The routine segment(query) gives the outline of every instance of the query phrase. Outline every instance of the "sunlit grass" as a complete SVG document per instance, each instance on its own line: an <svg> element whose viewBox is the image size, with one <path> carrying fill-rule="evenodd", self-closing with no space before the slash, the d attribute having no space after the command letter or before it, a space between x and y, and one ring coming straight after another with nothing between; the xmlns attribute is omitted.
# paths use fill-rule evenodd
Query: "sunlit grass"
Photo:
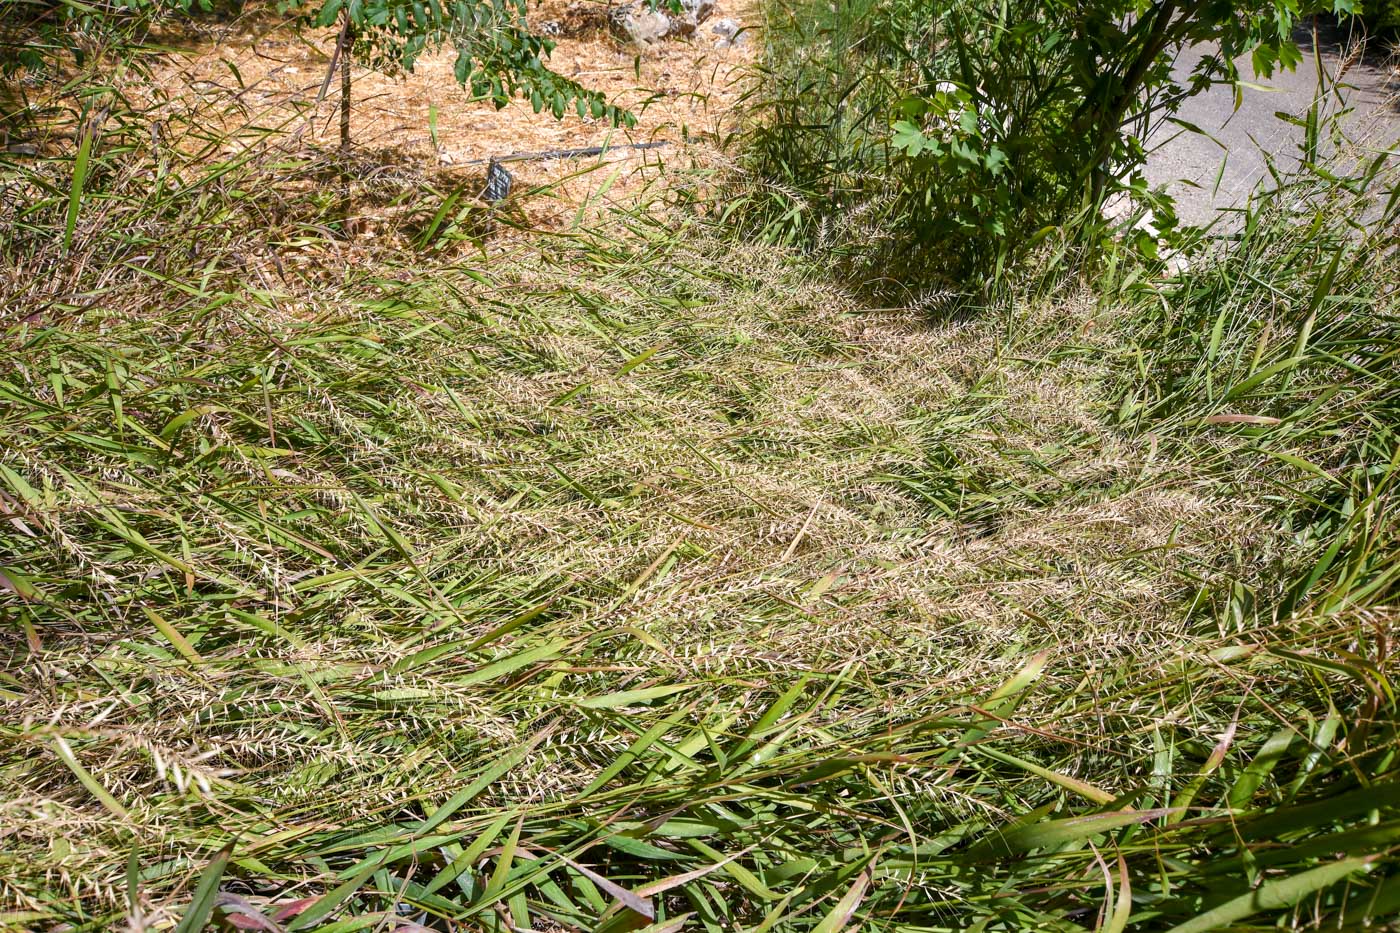
<svg viewBox="0 0 1400 933"><path fill-rule="evenodd" d="M14 640L5 678L3 882L15 923L168 924L195 908L274 915L298 928L357 929L404 917L425 925L628 928L645 917L708 928L838 926L842 920L895 928L1165 926L1197 916L1377 915L1393 909L1393 741L1390 482L1393 444L1393 292L1345 242L1294 250L1283 280L1220 292L1242 260L1226 255L1176 291L1054 292L940 326L907 312L866 310L800 259L708 240L624 241L557 248L480 271L365 279L306 302L270 290L168 291L169 307L16 323L6 334L0 555ZM1314 318L1299 361L1257 379L1297 344L1296 321ZM1218 341L1198 337L1197 311L1227 317Z"/></svg>
<svg viewBox="0 0 1400 933"><path fill-rule="evenodd" d="M7 165L0 393L0 614L8 636L0 688L0 924L18 929L197 929L209 920L243 929L984 930L1374 928L1400 913L1400 786L1395 773L1397 311L1394 218L1369 201L1393 176L1304 182L1260 203L1176 283L1126 260L1110 275L1027 290L997 282L997 304L934 321L918 308L870 308L816 256L749 243L658 207L598 230L469 264L339 239L313 183L325 166L280 159L273 145L246 160L188 162L150 184L140 119L110 127L79 186L58 161Z"/></svg>

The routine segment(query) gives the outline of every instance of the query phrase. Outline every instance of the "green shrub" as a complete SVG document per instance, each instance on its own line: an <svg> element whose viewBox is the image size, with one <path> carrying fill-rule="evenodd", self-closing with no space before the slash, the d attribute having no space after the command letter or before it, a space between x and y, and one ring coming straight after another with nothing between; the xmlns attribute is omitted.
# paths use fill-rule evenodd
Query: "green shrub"
<svg viewBox="0 0 1400 933"><path fill-rule="evenodd" d="M193 14L213 9L210 0L103 0L91 3L74 0L28 3L17 0L3 0L0 4L0 79L13 79L22 72L42 74L61 61L72 60L82 69L92 57L112 48L139 43L152 23L172 16Z"/></svg>
<svg viewBox="0 0 1400 933"><path fill-rule="evenodd" d="M1235 61L1247 54L1258 73L1295 65L1301 58L1289 35L1301 8L1293 2L1247 2L1185 5L1102 0L1090 4L1017 0L994 4L947 0L864 0L854 7L825 11L806 4L773 12L777 36L770 47L768 119L751 140L750 164L761 178L776 183L761 203L764 222L777 221L779 236L804 235L857 211L878 233L867 264L904 281L927 276L966 280L1007 264L1052 227L1093 228L1104 196L1119 189L1149 195L1136 172L1146 158L1141 141L1185 99L1217 82L1239 81ZM1177 51L1201 43L1216 43L1221 53L1204 58L1184 83L1171 73ZM1171 223L1170 206L1159 204L1158 223Z"/></svg>
<svg viewBox="0 0 1400 933"><path fill-rule="evenodd" d="M280 9L300 14L304 21L322 28L341 23L343 45L370 67L385 72L412 71L420 55L449 45L456 50L454 77L476 97L489 99L500 109L515 95L529 99L536 113L546 109L559 119L571 108L581 117L607 118L611 123L632 123L631 115L606 102L604 96L550 70L546 63L555 43L531 33L526 22L526 0L316 0L283 0ZM342 143L347 143L348 128L343 124Z"/></svg>
<svg viewBox="0 0 1400 933"><path fill-rule="evenodd" d="M516 95L530 100L536 112L546 110L561 118L569 108L580 114L631 125L634 117L604 100L604 96L550 70L546 64L554 45L549 39L532 34L526 22L526 0L280 0L278 11L295 15L302 24L321 27L342 26L335 59L342 64L342 144L348 146L350 63L352 56L373 69L390 73L412 71L421 55L449 45L456 50L455 78L477 97L491 100L499 109ZM22 71L39 72L68 57L80 67L105 50L123 50L141 42L151 24L213 11L214 0L117 0L92 4L68 0L34 5L7 0L0 6L0 76L12 80Z"/></svg>
<svg viewBox="0 0 1400 933"><path fill-rule="evenodd" d="M1400 0L1358 0L1354 12L1368 27L1381 30L1390 30L1400 28Z"/></svg>

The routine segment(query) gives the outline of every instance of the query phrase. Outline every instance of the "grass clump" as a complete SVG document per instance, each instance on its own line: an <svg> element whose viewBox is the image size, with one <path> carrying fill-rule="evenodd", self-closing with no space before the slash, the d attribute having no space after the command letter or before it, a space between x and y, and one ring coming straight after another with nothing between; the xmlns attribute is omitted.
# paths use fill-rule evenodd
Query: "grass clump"
<svg viewBox="0 0 1400 933"><path fill-rule="evenodd" d="M822 928L958 929L1209 928L1250 922L1355 926L1396 913L1393 610L1394 282L1373 271L1392 240L1304 239L1294 217L1260 213L1250 237L1171 291L1132 283L1100 296L1072 286L935 327L915 312L867 308L802 258L649 227L474 269L356 280L305 299L274 289L175 286L137 314L101 306L9 325L0 435L5 613L13 628L3 681L4 899L17 926L273 922L285 928Z"/></svg>
<svg viewBox="0 0 1400 933"><path fill-rule="evenodd" d="M57 156L5 164L3 367L0 371L0 694L0 924L19 929L787 930L1378 928L1400 916L1400 783L1396 779L1396 202L1386 161L1265 195L1177 281L1162 282L1128 260L1093 288L1070 277L936 323L918 307L873 307L818 260L661 214L459 265L346 240L316 182L333 169L255 133L236 156L191 113L182 146L163 145L114 102L106 124L88 118L89 169ZM415 205L435 231L447 213Z"/></svg>

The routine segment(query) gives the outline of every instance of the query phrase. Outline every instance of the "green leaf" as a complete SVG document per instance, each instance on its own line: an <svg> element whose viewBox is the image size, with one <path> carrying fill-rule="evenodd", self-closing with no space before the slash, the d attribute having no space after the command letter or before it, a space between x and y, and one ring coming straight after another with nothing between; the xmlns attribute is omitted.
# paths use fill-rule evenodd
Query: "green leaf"
<svg viewBox="0 0 1400 933"><path fill-rule="evenodd" d="M381 867L380 863L376 860L356 876L342 883L321 897L303 912L298 915L293 923L285 928L289 931L309 929L326 917L348 899L374 875Z"/></svg>
<svg viewBox="0 0 1400 933"><path fill-rule="evenodd" d="M99 124L97 115L92 115L84 124L78 150L74 162L63 235L63 251L65 255L71 251L85 187L94 140L99 130Z"/></svg>
<svg viewBox="0 0 1400 933"><path fill-rule="evenodd" d="M218 852L202 874L191 902L175 929L175 933L196 933L205 929L214 905L214 901L218 893L218 886L230 860L234 845L231 841Z"/></svg>
<svg viewBox="0 0 1400 933"><path fill-rule="evenodd" d="M1284 909L1294 906L1308 896L1342 881L1359 872L1370 870L1374 856L1343 859L1287 877L1266 882L1255 889L1223 903L1172 929L1169 933L1203 933L1230 925L1260 912Z"/></svg>
<svg viewBox="0 0 1400 933"><path fill-rule="evenodd" d="M512 750L489 766L473 781L466 787L456 793L430 816L414 829L416 835L425 834L438 826L514 767L522 760L528 750L535 743L531 742L526 746Z"/></svg>
<svg viewBox="0 0 1400 933"><path fill-rule="evenodd" d="M60 758L83 786L109 811L123 821L131 819L128 812L104 786L81 764L64 738L54 737L54 746Z"/></svg>
<svg viewBox="0 0 1400 933"><path fill-rule="evenodd" d="M608 709L625 706L637 705L692 689L695 685L687 684L664 685L580 699L575 701L577 706L587 709Z"/></svg>
<svg viewBox="0 0 1400 933"><path fill-rule="evenodd" d="M625 375L644 364L666 345L663 343L659 343L628 359L617 372L619 376Z"/></svg>
<svg viewBox="0 0 1400 933"><path fill-rule="evenodd" d="M1030 851L1056 848L1095 837L1115 830L1156 820L1173 812L1169 807L1155 809L1118 811L1049 821L1014 827L984 840L969 850L967 857L972 860L991 860Z"/></svg>
<svg viewBox="0 0 1400 933"><path fill-rule="evenodd" d="M12 568L0 566L0 592L8 590L20 598L27 601L39 601L42 597L42 592L32 581L18 571Z"/></svg>
<svg viewBox="0 0 1400 933"><path fill-rule="evenodd" d="M894 147L904 150L910 158L917 157L928 145L928 140L919 127L907 121L897 121L893 126L894 134L891 139L891 143Z"/></svg>
<svg viewBox="0 0 1400 933"><path fill-rule="evenodd" d="M1232 388L1225 396L1226 401L1232 400L1245 395L1258 386L1277 375L1289 371L1304 361L1305 357L1293 356L1273 364L1258 372Z"/></svg>
<svg viewBox="0 0 1400 933"><path fill-rule="evenodd" d="M520 669L558 656L567 642L561 638L542 645L496 660L454 681L461 686L469 686L491 681Z"/></svg>
<svg viewBox="0 0 1400 933"><path fill-rule="evenodd" d="M868 869L860 872L853 884L831 910L814 929L813 933L838 933L846 928L863 899L871 880Z"/></svg>
<svg viewBox="0 0 1400 933"><path fill-rule="evenodd" d="M1230 790L1227 798L1229 806L1234 809L1244 808L1251 802L1260 785L1286 752L1296 736L1294 729L1290 727L1283 727L1267 740L1252 762L1245 769Z"/></svg>

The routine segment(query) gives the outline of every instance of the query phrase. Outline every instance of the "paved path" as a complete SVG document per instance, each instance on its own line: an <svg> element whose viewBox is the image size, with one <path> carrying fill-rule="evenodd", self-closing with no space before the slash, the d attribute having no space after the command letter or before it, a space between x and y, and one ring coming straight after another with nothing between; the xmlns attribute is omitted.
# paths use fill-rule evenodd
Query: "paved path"
<svg viewBox="0 0 1400 933"><path fill-rule="evenodd" d="M1232 89L1217 87L1186 102L1177 116L1210 133L1216 141L1188 131L1172 138L1178 127L1165 127L1153 141L1161 144L1150 156L1146 172L1151 184L1168 184L1177 195L1179 213L1184 222L1200 223L1209 220L1217 209L1242 203L1252 188L1266 177L1264 153L1270 153L1283 164L1295 163L1302 130L1275 117L1277 110L1303 117L1318 92L1318 75L1311 29L1297 33L1305 58L1296 71L1276 74L1270 79L1255 79L1246 60L1240 66L1242 76L1264 88L1245 88L1241 108L1235 112ZM1349 107L1353 110L1342 121L1348 136L1391 146L1400 136L1400 78L1385 62L1382 54L1371 54L1351 64L1342 77L1339 102L1334 96L1328 105L1333 112ZM1317 51L1328 74L1336 75L1347 51L1348 36L1344 26L1319 25ZM1184 76L1207 50L1197 50L1182 56L1176 68ZM1183 179L1201 187L1181 183Z"/></svg>

